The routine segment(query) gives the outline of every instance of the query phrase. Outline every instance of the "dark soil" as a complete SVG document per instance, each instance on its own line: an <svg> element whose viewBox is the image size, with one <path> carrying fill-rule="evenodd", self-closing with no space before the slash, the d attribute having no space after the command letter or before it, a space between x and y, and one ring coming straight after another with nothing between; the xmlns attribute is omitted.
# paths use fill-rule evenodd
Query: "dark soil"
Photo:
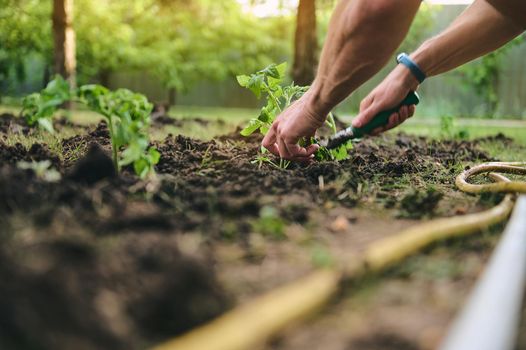
<svg viewBox="0 0 526 350"><path fill-rule="evenodd" d="M100 124L84 133L62 141L63 155L54 155L46 144L35 144L28 149L20 144L8 146L0 142L0 288L0 348L33 349L134 349L179 334L218 315L232 305L233 297L216 282L214 265L215 259L207 248L215 242L233 240L246 248L251 244L247 238L263 207L273 206L282 222L305 224L328 202L346 209L370 201L382 203L387 199L397 202L398 192L389 190L403 179L417 177L436 185L452 183L454 167L466 162L489 160L489 156L478 148L477 142L457 141L440 142L404 135L364 140L357 144L348 160L341 162L318 162L305 165L292 164L288 170L277 169L267 163L259 164L253 162L258 153L260 137L256 136L242 140L236 134L207 142L173 135L153 144L161 153L156 180L140 181L128 168L118 177L111 167L109 134L105 123ZM48 159L62 175L62 181L51 183L41 180L31 171L18 169L15 164L20 161L39 161ZM196 257L181 252L178 239L197 233L203 240ZM1 122L0 132L11 132L10 126L4 129Z"/></svg>
<svg viewBox="0 0 526 350"><path fill-rule="evenodd" d="M347 350L418 350L418 347L406 340L394 334L375 334L372 336L367 338L363 338L355 340L350 344Z"/></svg>

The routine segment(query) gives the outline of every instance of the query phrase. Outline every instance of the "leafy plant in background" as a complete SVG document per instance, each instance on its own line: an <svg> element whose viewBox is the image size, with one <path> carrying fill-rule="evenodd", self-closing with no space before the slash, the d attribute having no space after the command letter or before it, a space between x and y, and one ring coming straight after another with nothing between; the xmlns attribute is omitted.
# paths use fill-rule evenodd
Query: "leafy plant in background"
<svg viewBox="0 0 526 350"><path fill-rule="evenodd" d="M34 93L29 95L23 99L21 113L30 127L36 125L49 132L54 132L52 121L52 118L56 109L72 98L72 96L69 85L62 77L58 76L53 80L39 93Z"/></svg>
<svg viewBox="0 0 526 350"><path fill-rule="evenodd" d="M515 39L501 48L482 57L479 61L459 67L459 72L462 74L464 82L466 88L472 90L486 102L486 109L490 116L493 116L497 111L499 104L498 85L502 69L502 58L508 53L511 48L521 44L525 41L525 36L520 36Z"/></svg>
<svg viewBox="0 0 526 350"><path fill-rule="evenodd" d="M145 96L126 89L120 89L112 91L100 85L84 85L72 91L67 82L58 76L40 93L32 94L24 98L22 114L30 126L37 124L49 131L53 131L51 119L54 113L64 102L73 101L85 104L89 109L100 114L106 118L108 125L112 146L112 155L114 166L118 172L122 166L133 164L134 171L142 178L154 172L154 166L158 163L160 156L159 152L154 148L149 146L148 128L150 123L150 114L153 107Z"/></svg>
<svg viewBox="0 0 526 350"><path fill-rule="evenodd" d="M237 76L237 80L240 86L244 87L252 91L258 99L265 96L266 100L266 104L261 110L258 116L250 120L248 124L240 133L244 136L248 136L258 131L262 134L266 134L279 114L305 93L309 88L309 86L299 86L292 83L288 85L283 84L287 67L286 62L278 65L272 64L261 70L249 75L241 75ZM347 158L348 145L344 145L334 150L329 150L321 146L316 155L316 159L321 160L341 160ZM280 168L287 168L290 162L280 160L279 165L271 161L271 159L265 156L266 150L262 148L262 153L254 162L261 164L265 162ZM335 134L336 132L336 125L332 113L330 113L326 123ZM317 140L300 140L300 143L307 144Z"/></svg>
<svg viewBox="0 0 526 350"><path fill-rule="evenodd" d="M457 126L456 126L454 117L447 114L440 117L440 136L444 138L455 139L455 138L460 139L469 139L469 130L462 128L457 131Z"/></svg>
<svg viewBox="0 0 526 350"><path fill-rule="evenodd" d="M102 115L107 119L112 145L113 160L117 171L123 166L132 164L136 173L142 178L154 171L154 165L158 163L160 156L159 152L154 148L149 146L148 127L150 123L150 116L153 106L144 95L136 93L126 89L119 89L115 91L111 91L101 85L84 85L77 90L80 101L84 103L92 110ZM117 151L124 147L119 160Z"/></svg>

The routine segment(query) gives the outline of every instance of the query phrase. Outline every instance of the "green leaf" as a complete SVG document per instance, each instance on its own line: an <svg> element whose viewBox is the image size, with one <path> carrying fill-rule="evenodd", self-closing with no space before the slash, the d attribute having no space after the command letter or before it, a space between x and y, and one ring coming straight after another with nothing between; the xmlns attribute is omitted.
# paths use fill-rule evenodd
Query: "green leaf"
<svg viewBox="0 0 526 350"><path fill-rule="evenodd" d="M278 73L279 78L281 78L285 77L285 75L287 67L287 62L284 62L276 66L276 69Z"/></svg>
<svg viewBox="0 0 526 350"><path fill-rule="evenodd" d="M260 127L260 130L261 134L266 135L270 128L269 126L265 125L264 125Z"/></svg>
<svg viewBox="0 0 526 350"><path fill-rule="evenodd" d="M261 127L263 124L260 120L256 119L252 119L248 122L250 123L239 133L243 136L248 136L250 135Z"/></svg>
<svg viewBox="0 0 526 350"><path fill-rule="evenodd" d="M141 178L145 178L148 174L149 173L151 168L150 165L146 159L142 158L135 161L133 167L134 165L134 170L137 175Z"/></svg>
<svg viewBox="0 0 526 350"><path fill-rule="evenodd" d="M342 145L334 149L330 150L330 152L334 160L339 161L341 161L347 159L348 155L348 151L347 150L346 145Z"/></svg>
<svg viewBox="0 0 526 350"><path fill-rule="evenodd" d="M248 87L249 81L250 81L250 77L246 75L239 75L236 77L238 82L240 86L244 87Z"/></svg>
<svg viewBox="0 0 526 350"><path fill-rule="evenodd" d="M152 147L148 150L149 156L150 156L151 164L155 164L154 165L158 163L160 159L161 154L158 151L158 150Z"/></svg>
<svg viewBox="0 0 526 350"><path fill-rule="evenodd" d="M258 99L261 97L261 92L264 87L264 80L263 76L257 75L252 75L248 83L248 87L255 95Z"/></svg>
<svg viewBox="0 0 526 350"><path fill-rule="evenodd" d="M272 90L274 90L279 87L282 82L282 78L278 78L268 77L267 79L269 88Z"/></svg>
<svg viewBox="0 0 526 350"><path fill-rule="evenodd" d="M274 121L274 116L270 113L268 108L267 107L263 107L261 111L259 117L258 115L258 120L264 123L272 123L273 119Z"/></svg>

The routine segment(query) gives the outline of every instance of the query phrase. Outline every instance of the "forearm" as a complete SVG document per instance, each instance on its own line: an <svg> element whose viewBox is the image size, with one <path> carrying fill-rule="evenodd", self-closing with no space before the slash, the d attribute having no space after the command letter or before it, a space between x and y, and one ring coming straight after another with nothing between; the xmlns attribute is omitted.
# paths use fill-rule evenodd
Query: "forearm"
<svg viewBox="0 0 526 350"><path fill-rule="evenodd" d="M316 78L309 92L310 101L309 105L315 114L324 116L336 105L344 99L353 91L377 72L385 65L405 36L420 4L420 0L363 0L347 1L343 0L338 5L332 18L327 37L322 53Z"/></svg>
<svg viewBox="0 0 526 350"><path fill-rule="evenodd" d="M427 41L411 55L413 59L429 77L448 71L498 48L517 36L523 31L516 21L504 15L484 0L478 0L465 11L441 34Z"/></svg>

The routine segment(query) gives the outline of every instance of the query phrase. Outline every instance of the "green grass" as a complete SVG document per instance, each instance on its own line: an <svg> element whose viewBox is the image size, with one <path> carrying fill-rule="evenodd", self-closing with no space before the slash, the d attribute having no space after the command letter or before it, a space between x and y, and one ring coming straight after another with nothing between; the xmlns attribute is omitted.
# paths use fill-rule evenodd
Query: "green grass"
<svg viewBox="0 0 526 350"><path fill-rule="evenodd" d="M517 123L516 125L509 125L507 121L501 121L501 124L497 123L500 121L495 121L494 125L484 125L485 120L479 125L476 124L478 120L474 120L465 124L457 123L457 125L452 128L452 133L457 134L461 131L466 131L468 134L468 139L471 139L495 135L499 133L499 132L513 139L519 144L526 146L526 124ZM439 124L435 124L415 122L411 123L407 122L392 131L403 131L412 134L426 136L434 138L442 138L444 136Z"/></svg>
<svg viewBox="0 0 526 350"><path fill-rule="evenodd" d="M176 106L170 109L169 114L177 119L189 119L197 117L209 120L222 120L226 122L242 122L250 119L259 114L258 109L233 108L211 107L180 106Z"/></svg>
<svg viewBox="0 0 526 350"><path fill-rule="evenodd" d="M180 128L176 127L167 127L167 133L178 134L184 134L191 137L206 139L232 131L237 126L242 124L258 114L258 109L184 106L175 106L168 112L173 118L181 120L188 120L199 118L210 121L207 127L201 123L189 121ZM526 121L518 121L477 119L454 120L451 132L456 135L460 130L467 131L470 139L493 135L500 132L509 137L513 138L518 144L526 146ZM440 138L445 136L440 126L440 118L420 118L416 116L390 132L397 132L402 131L412 134ZM73 121L82 124L96 123L103 118L95 113L80 109L73 112L60 112L66 115L70 113ZM9 113L18 114L21 107L0 105L0 113ZM341 119L348 123L353 119L346 116Z"/></svg>

